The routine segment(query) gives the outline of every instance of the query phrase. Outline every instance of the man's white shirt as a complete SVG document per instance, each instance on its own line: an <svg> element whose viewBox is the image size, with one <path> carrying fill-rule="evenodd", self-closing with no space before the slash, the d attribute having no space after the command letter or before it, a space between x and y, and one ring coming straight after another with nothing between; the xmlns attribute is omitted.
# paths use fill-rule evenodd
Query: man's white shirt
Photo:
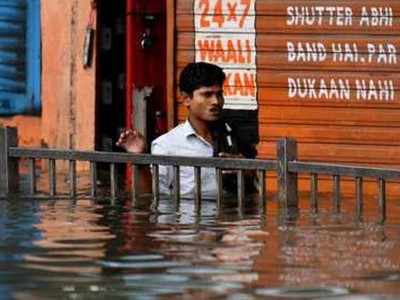
<svg viewBox="0 0 400 300"><path fill-rule="evenodd" d="M196 133L189 121L185 121L167 133L154 140L151 145L151 153L155 155L183 156L202 157L213 157L213 146L203 138ZM217 193L216 178L216 172L214 168L201 168L201 189L203 198L215 198ZM194 167L180 167L180 192L182 197L193 197L194 193ZM173 166L159 166L159 179L160 193L165 194L170 194L174 184L173 175Z"/></svg>

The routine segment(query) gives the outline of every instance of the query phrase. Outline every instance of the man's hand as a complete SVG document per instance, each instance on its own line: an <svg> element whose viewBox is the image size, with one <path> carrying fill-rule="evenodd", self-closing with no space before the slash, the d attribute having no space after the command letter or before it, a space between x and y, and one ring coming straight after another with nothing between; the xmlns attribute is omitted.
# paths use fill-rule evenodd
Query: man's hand
<svg viewBox="0 0 400 300"><path fill-rule="evenodd" d="M128 129L124 129L121 133L117 142L116 141L116 145L123 148L127 151L133 153L145 153L146 149L146 142L142 134L141 134L136 130Z"/></svg>
<svg viewBox="0 0 400 300"><path fill-rule="evenodd" d="M245 157L241 154L235 154L224 152L219 152L218 155L218 157L223 158L238 158L240 159ZM229 174L237 174L238 170L224 169L223 171L222 169L222 174L226 175Z"/></svg>
<svg viewBox="0 0 400 300"><path fill-rule="evenodd" d="M245 157L241 154L233 154L224 152L220 152L219 154L218 152L218 157L225 158L233 158L244 159ZM250 177L254 177L255 179L256 174L255 170L244 170L244 176ZM221 172L225 175L229 174L229 175L238 173L238 170L225 169Z"/></svg>
<svg viewBox="0 0 400 300"><path fill-rule="evenodd" d="M246 158L241 154L234 154L223 152L219 152L218 155L218 157L225 158L242 158L240 159Z"/></svg>

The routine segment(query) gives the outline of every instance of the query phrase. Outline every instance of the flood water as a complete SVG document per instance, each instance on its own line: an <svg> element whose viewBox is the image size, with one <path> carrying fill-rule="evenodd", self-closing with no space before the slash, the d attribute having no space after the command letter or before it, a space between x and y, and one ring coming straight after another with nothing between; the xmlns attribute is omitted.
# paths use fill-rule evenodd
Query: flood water
<svg viewBox="0 0 400 300"><path fill-rule="evenodd" d="M378 225L375 209L366 205L365 221L359 222L353 218L354 201L347 201L341 214L335 215L330 212L329 200L322 201L319 215L309 215L306 203L296 223L285 223L278 217L276 202L269 200L265 216L256 206L250 205L241 214L234 205L228 205L217 212L215 202L203 202L201 216L197 216L192 201L183 199L178 209L170 200L162 200L157 211L146 207L133 209L129 199L119 199L114 203L108 200L85 199L69 200L9 199L0 201L0 299L249 299L400 299L400 223L398 202L388 202L389 219L385 226Z"/></svg>

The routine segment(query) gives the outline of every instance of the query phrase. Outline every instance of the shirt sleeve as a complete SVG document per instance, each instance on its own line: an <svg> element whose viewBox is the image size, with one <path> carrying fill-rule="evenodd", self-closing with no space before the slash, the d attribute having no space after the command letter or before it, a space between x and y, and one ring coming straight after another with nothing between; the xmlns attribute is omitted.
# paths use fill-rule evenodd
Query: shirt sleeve
<svg viewBox="0 0 400 300"><path fill-rule="evenodd" d="M173 171L171 166L167 166L159 165L159 185L160 193L163 194L170 194L170 192L172 185L172 180L173 176L172 175ZM156 155L169 155L168 151L161 144L153 142L151 146L151 154Z"/></svg>

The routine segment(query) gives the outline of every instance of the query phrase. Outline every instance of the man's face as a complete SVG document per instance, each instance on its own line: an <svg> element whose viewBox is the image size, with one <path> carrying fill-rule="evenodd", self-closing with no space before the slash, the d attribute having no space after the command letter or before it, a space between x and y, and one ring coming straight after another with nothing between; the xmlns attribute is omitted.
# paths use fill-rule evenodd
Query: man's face
<svg viewBox="0 0 400 300"><path fill-rule="evenodd" d="M221 116L223 104L224 104L223 89L220 85L215 85L210 87L202 87L198 89L194 90L192 97L185 95L184 100L184 104L188 107L190 116L195 118L199 120L209 122L218 120Z"/></svg>

